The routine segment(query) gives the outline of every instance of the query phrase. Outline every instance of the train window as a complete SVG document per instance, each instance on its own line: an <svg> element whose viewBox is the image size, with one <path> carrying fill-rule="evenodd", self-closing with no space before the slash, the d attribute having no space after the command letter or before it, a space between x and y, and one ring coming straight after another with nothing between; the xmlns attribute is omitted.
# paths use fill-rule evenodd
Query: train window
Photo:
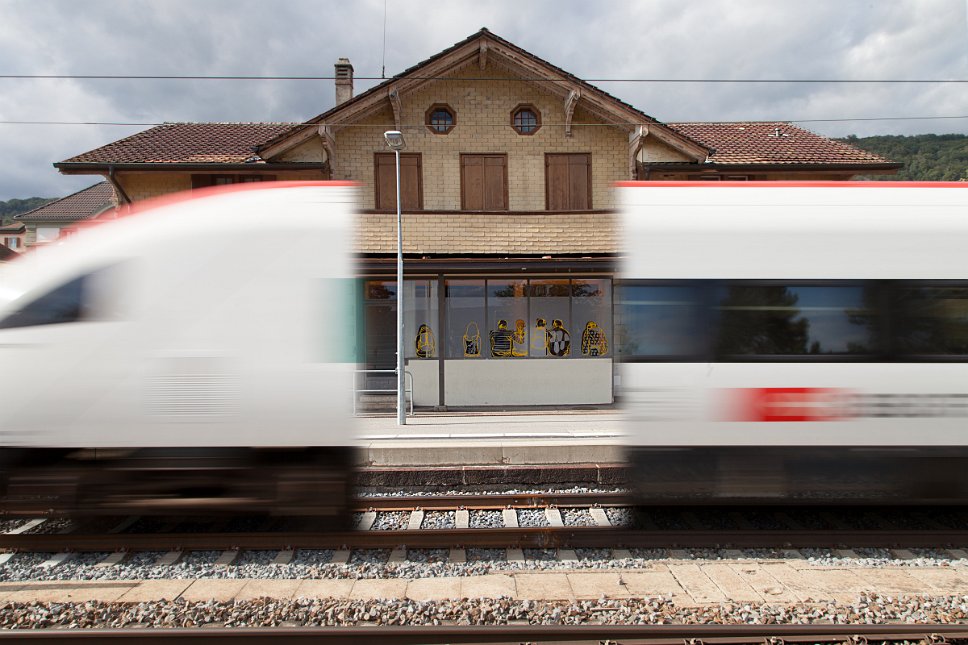
<svg viewBox="0 0 968 645"><path fill-rule="evenodd" d="M692 357L703 353L702 301L700 289L694 285L656 285L625 283L616 286L615 332L616 350L620 357L626 360Z"/></svg>
<svg viewBox="0 0 968 645"><path fill-rule="evenodd" d="M915 355L968 356L968 286L919 286L905 285L898 288L896 296L899 307L899 318L895 333L896 348L902 353Z"/></svg>
<svg viewBox="0 0 968 645"><path fill-rule="evenodd" d="M717 353L724 357L753 356L862 355L873 353L878 323L874 305L874 292L861 285L826 285L822 286L734 284L717 288Z"/></svg>
<svg viewBox="0 0 968 645"><path fill-rule="evenodd" d="M21 308L0 321L0 329L26 327L75 322L84 319L86 313L85 284L92 277L88 274L77 278L58 287L27 303Z"/></svg>

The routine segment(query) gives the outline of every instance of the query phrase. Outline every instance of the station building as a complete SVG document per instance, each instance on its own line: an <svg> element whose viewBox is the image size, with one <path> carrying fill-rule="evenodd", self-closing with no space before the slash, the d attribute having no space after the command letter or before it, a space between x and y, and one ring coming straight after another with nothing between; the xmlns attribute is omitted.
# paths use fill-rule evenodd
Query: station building
<svg viewBox="0 0 968 645"><path fill-rule="evenodd" d="M859 175L895 172L900 165L785 122L664 123L485 29L357 96L353 92L353 67L346 58L335 63L336 107L302 123L173 123L155 127L55 164L62 173L102 175L113 187L121 204L211 185L270 180L352 180L362 184L357 246L363 279L359 285L367 369L394 369L396 341L396 160L384 141L385 130L400 130L405 138L400 182L406 279L403 286L408 372L412 373L414 404L433 408L604 405L613 402L614 358L623 334L614 312L614 269L621 248L612 185L619 180L847 180Z"/></svg>

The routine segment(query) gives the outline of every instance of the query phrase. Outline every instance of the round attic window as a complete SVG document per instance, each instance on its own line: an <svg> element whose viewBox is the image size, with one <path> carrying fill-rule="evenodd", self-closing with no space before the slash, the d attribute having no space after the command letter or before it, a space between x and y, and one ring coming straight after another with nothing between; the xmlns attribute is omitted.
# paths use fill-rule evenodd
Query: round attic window
<svg viewBox="0 0 968 645"><path fill-rule="evenodd" d="M540 113L533 105L520 105L512 112L511 119L511 124L513 128L518 134L525 135L529 135L534 134L541 126Z"/></svg>
<svg viewBox="0 0 968 645"><path fill-rule="evenodd" d="M426 124L429 130L435 134L447 134L453 129L456 123L455 113L451 107L445 104L435 104L426 112Z"/></svg>

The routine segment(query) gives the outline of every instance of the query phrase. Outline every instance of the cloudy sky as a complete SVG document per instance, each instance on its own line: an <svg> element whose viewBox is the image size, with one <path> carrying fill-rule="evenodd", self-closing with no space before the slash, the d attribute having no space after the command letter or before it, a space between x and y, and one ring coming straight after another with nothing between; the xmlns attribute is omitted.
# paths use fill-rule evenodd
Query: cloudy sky
<svg viewBox="0 0 968 645"><path fill-rule="evenodd" d="M226 75L331 76L336 58L350 57L357 76L380 77L384 58L384 7L387 12L385 64L388 77L485 27L531 52L586 79L968 79L968 0L653 0L588 2L584 0L455 0L431 2L420 0L83 0L0 0L0 75ZM168 121L299 121L333 106L333 81L44 80L0 78L0 144L7 162L0 171L0 200L33 196L61 196L95 182L91 177L61 177L50 164L146 128L136 125L25 125L10 121L157 123ZM615 82L597 80L593 83L662 121L789 120L831 136L968 132L968 118L916 120L909 117L968 117L968 84L746 84ZM357 93L377 82L356 80Z"/></svg>

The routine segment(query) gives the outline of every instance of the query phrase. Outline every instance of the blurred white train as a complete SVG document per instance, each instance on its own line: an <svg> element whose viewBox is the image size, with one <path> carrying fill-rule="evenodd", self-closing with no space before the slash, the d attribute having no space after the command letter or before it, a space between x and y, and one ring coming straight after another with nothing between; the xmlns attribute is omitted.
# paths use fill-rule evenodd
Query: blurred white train
<svg viewBox="0 0 968 645"><path fill-rule="evenodd" d="M968 184L870 183L628 183L620 184L627 251L622 283L616 290L616 334L622 360L621 389L631 418L629 455L642 501L654 503L764 502L867 503L966 503L968 494Z"/></svg>
<svg viewBox="0 0 968 645"><path fill-rule="evenodd" d="M0 270L0 481L8 500L23 492L50 496L51 504L66 510L95 511L220 509L339 516L345 511L352 458L352 374L357 356L351 234L357 189L340 182L292 182L211 189L146 204L135 213L73 235L62 242L24 256Z"/></svg>

